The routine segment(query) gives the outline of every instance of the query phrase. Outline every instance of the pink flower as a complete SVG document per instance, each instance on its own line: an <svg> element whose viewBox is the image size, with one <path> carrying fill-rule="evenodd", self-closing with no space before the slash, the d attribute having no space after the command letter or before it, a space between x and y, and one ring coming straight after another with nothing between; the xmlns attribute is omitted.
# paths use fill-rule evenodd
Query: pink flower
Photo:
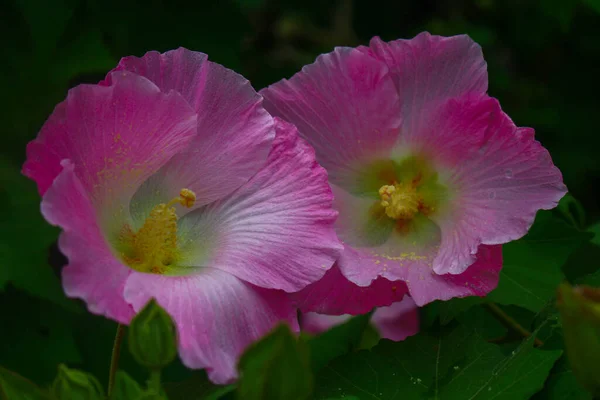
<svg viewBox="0 0 600 400"><path fill-rule="evenodd" d="M295 311L284 292L294 292L321 278L338 256L340 246L332 226L337 213L331 209L332 196L324 170L316 163L313 150L298 136L294 126L273 118L262 108L262 99L242 76L207 60L206 55L180 49L161 54L151 51L141 58L127 57L99 85L81 85L69 91L67 99L56 107L36 139L29 144L23 173L37 182L42 199L42 213L49 222L63 228L59 243L70 264L63 269L63 283L67 295L85 300L90 311L125 323L153 297L172 315L178 328L179 350L183 362L191 368L206 368L212 381L223 383L236 378L236 360L244 348L283 319L297 329Z"/></svg>
<svg viewBox="0 0 600 400"><path fill-rule="evenodd" d="M446 38L423 33L411 40L398 40L387 43L375 37L368 47L336 48L334 52L319 56L314 64L306 66L289 80L283 80L263 90L266 110L295 124L301 134L315 148L318 160L327 170L335 197L334 206L340 214L336 223L337 234L344 243L344 249L337 264L343 277L361 287L367 287L381 277L389 281L404 281L417 305L422 305L434 300L473 295L483 296L496 286L502 261L500 244L523 237L531 225L538 210L553 208L566 191L560 171L553 165L549 154L534 138L533 129L517 127L501 109L497 101L487 95L487 71L480 47L465 35ZM364 307L381 305L381 294L371 297Z"/></svg>
<svg viewBox="0 0 600 400"><path fill-rule="evenodd" d="M371 324L377 330L381 337L387 339L395 341L401 341L410 336L417 334L419 330L419 319L418 308L414 302L410 297L406 296L403 300L386 307L380 307L376 309L371 317ZM351 316L350 314L338 315L328 315L311 312L301 315L301 329L309 333L318 334L347 321Z"/></svg>

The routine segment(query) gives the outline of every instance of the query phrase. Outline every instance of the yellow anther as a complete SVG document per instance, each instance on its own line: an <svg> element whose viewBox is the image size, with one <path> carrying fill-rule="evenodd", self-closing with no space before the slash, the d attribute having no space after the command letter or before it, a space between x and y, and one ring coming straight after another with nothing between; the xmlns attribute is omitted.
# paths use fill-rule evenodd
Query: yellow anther
<svg viewBox="0 0 600 400"><path fill-rule="evenodd" d="M195 203L196 199L196 195L192 190L185 188L180 190L179 197L173 199L167 203L167 207L178 203L187 208L192 208Z"/></svg>
<svg viewBox="0 0 600 400"><path fill-rule="evenodd" d="M178 256L177 239L177 216L175 208L171 206L177 203L189 208L193 206L196 198L195 194L190 189L182 189L179 196L165 204L163 203L157 205L153 208L140 229L134 233L129 225L125 225L121 232L120 239L123 245L127 250L123 255L124 261L132 268L139 271L163 274L169 266L175 262Z"/></svg>
<svg viewBox="0 0 600 400"><path fill-rule="evenodd" d="M379 194L381 198L381 206L385 208L385 212L387 216L393 219L411 219L419 210L419 197L414 185L404 185L396 183L393 185L384 185L379 190Z"/></svg>

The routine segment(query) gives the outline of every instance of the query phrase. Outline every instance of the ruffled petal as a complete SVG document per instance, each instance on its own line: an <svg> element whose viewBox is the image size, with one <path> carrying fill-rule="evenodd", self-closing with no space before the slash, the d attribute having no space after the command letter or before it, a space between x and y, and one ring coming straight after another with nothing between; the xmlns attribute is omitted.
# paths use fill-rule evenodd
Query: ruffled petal
<svg viewBox="0 0 600 400"><path fill-rule="evenodd" d="M291 294L291 297L298 308L303 312L312 312L330 315L340 315L345 314L354 315L366 313L376 307L390 305L403 299L409 290L403 281L391 281L380 277L376 279L367 287L360 287L345 278L338 267L334 266L325 275L322 279L308 286L300 292Z"/></svg>
<svg viewBox="0 0 600 400"><path fill-rule="evenodd" d="M229 383L237 377L236 367L238 358L247 346L268 332L280 322L287 322L294 330L298 330L296 312L283 292L255 288L227 273L214 269L205 269L202 273L183 277L171 277L160 275L133 272L127 282L125 289L125 297L137 312L153 297L172 317L177 327L179 354L184 364L191 368L206 369L211 380L219 384Z"/></svg>
<svg viewBox="0 0 600 400"><path fill-rule="evenodd" d="M371 322L375 327L382 338L388 339L394 341L401 341L418 333L420 328L419 323L419 315L418 308L412 298L407 296L401 301L386 307L380 307L374 312L371 318Z"/></svg>
<svg viewBox="0 0 600 400"><path fill-rule="evenodd" d="M130 270L119 262L112 254L98 227L94 209L84 187L74 172L75 168L73 164L66 160L61 163L64 167L44 196L41 207L42 212L47 221L64 229L59 241L59 247L70 263L62 270L62 280L65 292L69 296L83 299L92 313L103 315L122 323L128 323L133 315L133 310L123 297L123 290Z"/></svg>
<svg viewBox="0 0 600 400"><path fill-rule="evenodd" d="M181 239L181 252L185 258L184 262L193 267L211 267L221 269L257 286L294 292L321 278L334 263L341 248L333 227L337 213L331 208L332 196L325 170L316 163L313 150L297 135L297 130L293 125L277 120L276 127L277 135L266 165L246 184L226 198L185 215L180 221L178 232Z"/></svg>
<svg viewBox="0 0 600 400"><path fill-rule="evenodd" d="M427 125L429 116L436 106L451 98L470 93L485 94L488 85L487 66L484 60L481 47L466 35L447 37L437 36L424 32L409 40L397 40L386 43L377 37L372 39L369 48L362 47L360 50L373 56L387 64L401 99L403 122L402 136L412 136L422 126Z"/></svg>
<svg viewBox="0 0 600 400"><path fill-rule="evenodd" d="M397 138L401 121L399 98L385 64L355 49L339 47L333 52L319 56L314 64L306 66L289 80L283 80L259 92L265 97L265 108L272 114L288 121L297 126L301 135L315 148L317 159L328 171L331 181L343 186L344 182L353 181L350 177L357 173L361 164L388 154Z"/></svg>
<svg viewBox="0 0 600 400"><path fill-rule="evenodd" d="M150 80L164 92L175 91L181 94L198 115L197 133L192 144L183 152L176 156L145 184L136 197L133 208L141 207L142 211L135 209L134 213L145 214L148 207L169 200L177 194L181 188L188 188L194 191L197 197L196 208L221 198L242 185L264 165L274 137L273 120L262 106L262 99L251 86L249 81L233 71L208 60L205 54L181 48L161 54L154 51L146 53L143 57L127 57L122 59L116 69L131 71Z"/></svg>
<svg viewBox="0 0 600 400"><path fill-rule="evenodd" d="M140 184L170 158L189 144L196 131L196 113L177 92L163 93L149 80L126 71L112 72L110 86L90 85L80 85L70 90L66 100L58 105L34 141L29 144L23 173L37 182L40 193L44 194L60 171L60 160L69 159L73 163L75 173L96 209L101 211L106 218L117 219L114 214L127 213L124 207Z"/></svg>
<svg viewBox="0 0 600 400"><path fill-rule="evenodd" d="M502 254L500 245L490 246L480 245L474 262L461 274L456 275L450 274L438 275L432 268L435 251L431 255L414 253L409 253L402 257L390 257L378 250L368 249L356 249L346 245L338 262L341 271L346 278L360 286L370 286L369 276L382 276L390 280L402 280L407 284L410 295L418 306L422 306L435 300L448 300L455 297L484 296L497 286L500 271L502 267Z"/></svg>
<svg viewBox="0 0 600 400"><path fill-rule="evenodd" d="M422 136L435 138L437 145L431 144L429 150L432 157L436 158L440 170L446 175L445 180L453 193L446 211L430 216L441 227L442 237L439 252L433 264L436 273L462 273L473 261L479 244L502 244L522 237L531 226L538 210L554 208L567 191L560 172L553 164L549 152L534 139L534 130L527 128L518 128L502 111L497 101L486 96L479 99L468 96L449 102L431 122L432 133Z"/></svg>

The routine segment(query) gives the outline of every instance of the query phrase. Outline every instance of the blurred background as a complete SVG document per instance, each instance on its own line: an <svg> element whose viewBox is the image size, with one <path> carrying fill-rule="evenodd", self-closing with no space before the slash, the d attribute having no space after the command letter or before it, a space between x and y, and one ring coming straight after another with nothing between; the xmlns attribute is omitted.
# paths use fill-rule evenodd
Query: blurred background
<svg viewBox="0 0 600 400"><path fill-rule="evenodd" d="M599 187L600 177L598 118L600 113L600 0L416 0L412 1L306 0L215 0L185 1L149 0L137 3L120 0L0 0L0 293L0 364L42 384L52 381L59 361L92 372L105 383L116 324L86 312L81 302L65 298L59 282L60 268L66 262L56 247L57 229L46 224L39 212L39 198L34 183L19 175L27 142L33 139L56 103L64 98L68 89L80 83L97 83L124 55L140 55L150 50L164 51L181 46L209 54L209 58L247 76L257 90L292 74L335 46L366 44L375 34L386 40L409 38L424 30L441 35L468 34L483 47L489 73L489 93L498 99L517 125L535 128L537 136L562 171L575 202L580 227L587 227L600 219ZM124 351L122 366L140 380L144 377ZM189 372L174 364L166 374L166 379L178 379Z"/></svg>

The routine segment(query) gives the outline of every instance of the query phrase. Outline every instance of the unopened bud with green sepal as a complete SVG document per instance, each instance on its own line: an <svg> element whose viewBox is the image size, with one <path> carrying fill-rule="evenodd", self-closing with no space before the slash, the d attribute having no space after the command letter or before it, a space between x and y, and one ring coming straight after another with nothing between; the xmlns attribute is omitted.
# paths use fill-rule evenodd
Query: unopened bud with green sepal
<svg viewBox="0 0 600 400"><path fill-rule="evenodd" d="M58 374L52 385L52 392L54 397L58 400L104 400L104 392L102 387L95 377L88 373L74 369L71 369L62 364L58 367Z"/></svg>
<svg viewBox="0 0 600 400"><path fill-rule="evenodd" d="M159 306L153 298L132 320L129 331L129 348L132 355L138 363L150 369L161 369L173 361L177 354L176 337L176 332L174 324L171 318L165 310Z"/></svg>
<svg viewBox="0 0 600 400"><path fill-rule="evenodd" d="M573 287L568 284L562 284L559 288L557 304L561 315L567 354L574 374L583 387L590 391L594 397L600 396L600 375L597 370L600 363L600 289L586 286L577 286Z"/></svg>

